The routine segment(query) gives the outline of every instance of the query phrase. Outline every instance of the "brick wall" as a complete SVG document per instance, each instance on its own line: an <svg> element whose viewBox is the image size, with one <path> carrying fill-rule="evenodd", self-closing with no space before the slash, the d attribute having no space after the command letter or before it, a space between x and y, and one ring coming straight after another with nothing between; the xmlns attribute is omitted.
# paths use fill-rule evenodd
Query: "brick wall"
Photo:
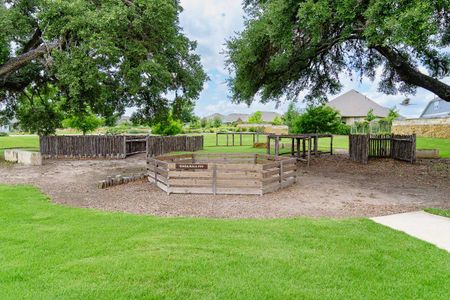
<svg viewBox="0 0 450 300"><path fill-rule="evenodd" d="M415 134L418 136L426 137L445 138L450 138L450 118L437 118L435 119L420 119L398 120L393 122L392 129L392 133L397 134Z"/></svg>

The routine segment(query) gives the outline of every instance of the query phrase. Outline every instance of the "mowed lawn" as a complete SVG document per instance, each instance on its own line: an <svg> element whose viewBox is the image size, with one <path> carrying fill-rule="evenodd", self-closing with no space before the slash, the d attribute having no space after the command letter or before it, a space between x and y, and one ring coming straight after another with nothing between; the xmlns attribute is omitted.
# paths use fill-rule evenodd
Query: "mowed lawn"
<svg viewBox="0 0 450 300"><path fill-rule="evenodd" d="M219 139L219 147L216 147L216 139L215 134L204 134L205 140L205 152L241 152L266 153L266 149L256 149L252 147L252 137L248 135L243 135L243 142L244 146L226 146L226 135L221 135ZM3 157L3 149L14 148L20 148L34 150L39 150L39 139L36 135L19 136L14 136L0 137L0 157ZM431 138L417 137L417 149L438 149L442 158L450 158L450 139ZM348 136L334 136L333 141L333 148L348 149ZM329 149L330 138L319 139L319 150L325 150ZM239 145L240 140L238 135L235 135L235 145ZM260 142L265 142L266 138L263 136L260 137ZM288 148L280 150L286 152L290 151ZM229 145L231 145L231 134L229 137ZM288 147L289 140L284 141Z"/></svg>
<svg viewBox="0 0 450 300"><path fill-rule="evenodd" d="M450 292L450 254L431 245L377 224L367 219L348 219L344 220L299 218L264 220L232 220L189 218L166 218L94 211L51 204L37 189L29 186L0 186L0 299L128 299L132 298L227 299L447 299Z"/></svg>

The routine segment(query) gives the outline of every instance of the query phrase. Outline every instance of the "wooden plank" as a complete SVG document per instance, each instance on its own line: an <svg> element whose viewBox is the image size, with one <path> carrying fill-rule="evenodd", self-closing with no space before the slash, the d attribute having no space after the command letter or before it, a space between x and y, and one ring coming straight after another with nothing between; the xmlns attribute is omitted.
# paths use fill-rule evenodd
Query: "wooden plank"
<svg viewBox="0 0 450 300"><path fill-rule="evenodd" d="M186 178L180 179L170 178L169 181L168 181L171 187L180 186L207 186L211 187L213 183L212 177L208 179L204 178Z"/></svg>
<svg viewBox="0 0 450 300"><path fill-rule="evenodd" d="M211 178L213 174L212 170L208 170L210 169L203 171L174 171L172 170L168 172L169 179L170 178Z"/></svg>
<svg viewBox="0 0 450 300"><path fill-rule="evenodd" d="M170 187L170 193L177 194L212 194L212 190L211 187Z"/></svg>
<svg viewBox="0 0 450 300"><path fill-rule="evenodd" d="M223 170L241 170L254 171L258 171L262 170L262 165L254 165L236 164L215 164L217 165L217 169L218 171Z"/></svg>
<svg viewBox="0 0 450 300"><path fill-rule="evenodd" d="M262 170L266 170L274 168L278 168L280 165L280 161L274 161L276 162L269 163L262 165Z"/></svg>
<svg viewBox="0 0 450 300"><path fill-rule="evenodd" d="M238 195L260 195L261 193L261 189L259 188L231 188L217 187L217 189L216 193L219 194Z"/></svg>
<svg viewBox="0 0 450 300"><path fill-rule="evenodd" d="M220 179L218 178L216 182L217 188L222 187L261 187L261 181L259 180L246 180L242 179L238 180L228 179Z"/></svg>
<svg viewBox="0 0 450 300"><path fill-rule="evenodd" d="M259 172L243 171L228 171L230 172L224 171L219 171L221 172L217 172L217 178L224 179L231 179L235 178L238 179L242 178L247 179L245 178L252 179L260 179L264 176L261 175L263 174Z"/></svg>

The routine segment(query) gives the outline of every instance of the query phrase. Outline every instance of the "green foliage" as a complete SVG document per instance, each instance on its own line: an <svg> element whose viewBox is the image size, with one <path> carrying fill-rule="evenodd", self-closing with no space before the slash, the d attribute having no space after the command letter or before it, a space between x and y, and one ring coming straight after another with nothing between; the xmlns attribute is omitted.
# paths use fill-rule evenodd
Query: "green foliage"
<svg viewBox="0 0 450 300"><path fill-rule="evenodd" d="M336 133L342 126L342 121L339 113L335 110L329 106L325 105L319 106L308 106L304 113L299 116L294 122L292 132L295 133Z"/></svg>
<svg viewBox="0 0 450 300"><path fill-rule="evenodd" d="M0 132L0 137L6 137L10 135L6 132Z"/></svg>
<svg viewBox="0 0 450 300"><path fill-rule="evenodd" d="M210 126L211 127L219 128L222 124L222 121L220 117L219 116L215 116L212 120Z"/></svg>
<svg viewBox="0 0 450 300"><path fill-rule="evenodd" d="M349 135L351 132L351 126L348 125L342 122L341 122L334 132L332 132L333 134L342 135Z"/></svg>
<svg viewBox="0 0 450 300"><path fill-rule="evenodd" d="M152 127L152 133L155 134L163 135L168 136L175 135L179 134L183 132L183 124L179 121L174 120L171 116L166 121L158 123Z"/></svg>
<svg viewBox="0 0 450 300"><path fill-rule="evenodd" d="M287 112L285 113L283 117L284 121L284 124L288 126L289 130L289 132L293 132L294 128L294 123L296 119L300 116L300 113L296 106L294 102L291 102L288 106Z"/></svg>
<svg viewBox="0 0 450 300"><path fill-rule="evenodd" d="M122 115L126 107L137 107L135 119L139 119L142 123L153 124L159 122L171 111L177 119L188 121L194 104L207 77L202 68L199 57L195 52L196 44L185 36L179 24L179 14L182 9L178 1L156 0L136 1L132 0L104 1L68 1L19 0L15 1L0 1L0 99L0 103L6 106L5 111L14 110L18 100L30 87L39 88L52 83L67 100L60 108L65 114L80 115L89 106L94 114L104 117L106 125L113 125L115 116ZM17 67L8 68L13 61L21 61ZM52 131L44 127L43 132Z"/></svg>
<svg viewBox="0 0 450 300"><path fill-rule="evenodd" d="M450 1L439 0L435 1L422 0L404 1L379 0L375 1L343 0L338 1L322 0L315 1L307 0L292 1L280 0L245 0L247 17L244 30L227 42L227 63L232 77L229 83L232 91L232 97L235 102L250 104L257 99L264 103L275 100L279 103L284 96L289 100L297 100L302 92L307 91L305 99L310 104L325 103L327 99L326 94L336 94L342 86L339 74L365 76L373 80L378 68L383 68L379 91L390 94L414 92L415 86L421 86L450 101L450 87L439 79L450 75L450 58L447 50L450 43L450 19L446 12L450 11ZM418 72L418 65L426 66L429 75Z"/></svg>
<svg viewBox="0 0 450 300"><path fill-rule="evenodd" d="M283 125L284 122L282 118L283 117L277 116L273 119L272 124L273 125Z"/></svg>
<svg viewBox="0 0 450 300"><path fill-rule="evenodd" d="M98 128L104 124L104 119L97 116L88 110L87 112L83 113L85 114L72 116L64 120L63 121L62 123L65 128L71 128L80 130L83 134L84 135L89 132L95 131Z"/></svg>
<svg viewBox="0 0 450 300"><path fill-rule="evenodd" d="M19 97L16 108L16 115L19 123L19 127L24 131L41 135L51 135L56 133L56 129L61 127L63 118L63 114L61 111L61 107L64 103L64 98L60 97L58 89L50 85L45 85L39 88L35 87L27 88Z"/></svg>
<svg viewBox="0 0 450 300"><path fill-rule="evenodd" d="M263 123L262 114L262 112L261 111L257 111L251 115L248 119L248 123L255 124L259 124Z"/></svg>
<svg viewBox="0 0 450 300"><path fill-rule="evenodd" d="M371 122L377 118L374 114L373 111L373 109L370 109L367 114L365 118L366 121L370 123Z"/></svg>

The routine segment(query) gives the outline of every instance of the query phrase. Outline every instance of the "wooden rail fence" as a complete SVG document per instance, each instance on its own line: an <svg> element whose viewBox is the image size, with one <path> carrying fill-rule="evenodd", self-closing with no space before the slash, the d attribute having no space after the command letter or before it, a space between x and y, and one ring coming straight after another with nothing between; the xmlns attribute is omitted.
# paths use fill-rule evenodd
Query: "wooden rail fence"
<svg viewBox="0 0 450 300"><path fill-rule="evenodd" d="M44 158L125 158L131 155L141 153L147 153L147 156L152 156L159 155L175 151L195 151L203 149L203 136L179 136L169 137L138 135L74 135L68 136L44 136L40 137L40 152Z"/></svg>
<svg viewBox="0 0 450 300"><path fill-rule="evenodd" d="M398 160L407 161L411 163L414 163L416 159L416 135L395 135L391 134L377 135L366 134L368 135L349 135L349 155L352 160L366 164L370 158L392 158Z"/></svg>
<svg viewBox="0 0 450 300"><path fill-rule="evenodd" d="M190 194L248 194L259 195L276 191L281 188L287 187L295 183L297 177L296 158L277 157L273 156L247 153L223 154L192 154L161 156L148 159L148 179L161 189L169 194L185 193Z"/></svg>

